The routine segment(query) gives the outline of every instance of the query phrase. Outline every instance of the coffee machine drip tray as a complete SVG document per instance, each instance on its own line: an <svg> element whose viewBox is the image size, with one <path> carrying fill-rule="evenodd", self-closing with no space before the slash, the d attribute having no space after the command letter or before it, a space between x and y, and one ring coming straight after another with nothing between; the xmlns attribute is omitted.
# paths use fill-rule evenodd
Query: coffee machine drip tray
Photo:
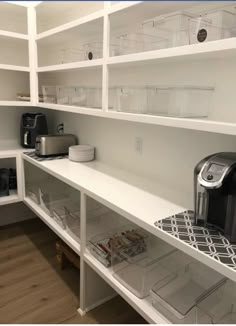
<svg viewBox="0 0 236 326"><path fill-rule="evenodd" d="M236 245L232 245L218 230L194 225L194 212L189 210L158 221L154 223L156 227L191 246L196 249L203 252L211 257L224 264L231 268L236 269Z"/></svg>

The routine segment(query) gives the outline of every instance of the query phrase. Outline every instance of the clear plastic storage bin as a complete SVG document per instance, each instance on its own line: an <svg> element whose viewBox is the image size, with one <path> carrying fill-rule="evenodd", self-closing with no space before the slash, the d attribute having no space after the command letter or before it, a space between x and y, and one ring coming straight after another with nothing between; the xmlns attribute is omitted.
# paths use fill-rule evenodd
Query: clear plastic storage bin
<svg viewBox="0 0 236 326"><path fill-rule="evenodd" d="M42 86L43 100L43 102L48 103L57 103L57 95L56 86Z"/></svg>
<svg viewBox="0 0 236 326"><path fill-rule="evenodd" d="M26 185L25 189L26 187L25 193L26 191L26 196L30 198L31 200L37 204L40 204L39 187L36 185Z"/></svg>
<svg viewBox="0 0 236 326"><path fill-rule="evenodd" d="M116 43L118 43L120 48L119 55L123 55L135 53L148 51L157 49L161 49L167 47L167 39L162 37L160 37L157 35L151 35L143 33L127 33L121 35L117 37Z"/></svg>
<svg viewBox="0 0 236 326"><path fill-rule="evenodd" d="M190 42L191 44L196 43L200 43L210 41L234 37L236 36L236 15L230 12L223 10L218 11L209 13L198 18L191 19L189 24Z"/></svg>
<svg viewBox="0 0 236 326"><path fill-rule="evenodd" d="M187 86L183 87L147 87L147 114L156 115L161 115L177 117L188 117L192 118L199 117L206 117L208 116L211 105L214 88L210 87L198 87Z"/></svg>
<svg viewBox="0 0 236 326"><path fill-rule="evenodd" d="M165 39L165 48L169 47L173 47L185 45L189 45L189 20L194 17L188 13L182 11L178 11L167 15L158 16L149 20L143 22L143 29L144 33L164 39Z"/></svg>
<svg viewBox="0 0 236 326"><path fill-rule="evenodd" d="M201 323L222 324L236 324L236 283L230 280L227 280L224 284L219 287L214 291L204 298L198 305L199 310L198 311L198 315L197 322ZM207 320L206 315L208 318Z"/></svg>
<svg viewBox="0 0 236 326"><path fill-rule="evenodd" d="M86 94L87 100L86 107L91 108L97 109L101 109L102 105L102 89L98 87L88 87L90 88L86 88Z"/></svg>
<svg viewBox="0 0 236 326"><path fill-rule="evenodd" d="M87 98L86 89L85 87L71 87L70 93L69 96L69 103L74 106L86 106L87 102Z"/></svg>
<svg viewBox="0 0 236 326"><path fill-rule="evenodd" d="M103 43L101 42L92 42L94 43L90 43L83 45L84 59L85 60L92 60L102 58L103 54Z"/></svg>
<svg viewBox="0 0 236 326"><path fill-rule="evenodd" d="M211 292L215 288L224 280L223 276L204 265L196 261L187 264L174 272L168 272L162 279L158 281L152 289L151 294L153 301L153 306L158 309L161 306L172 314L178 320L185 323L187 319L188 323L192 318L196 318L197 309L196 305L200 300L200 298Z"/></svg>
<svg viewBox="0 0 236 326"><path fill-rule="evenodd" d="M56 87L57 99L57 104L62 104L62 105L64 104L69 105L70 103L71 95L72 97L71 91L71 87L63 86L58 86Z"/></svg>
<svg viewBox="0 0 236 326"><path fill-rule="evenodd" d="M105 233L100 234L90 238L89 245L89 249L92 255L106 267L110 267L124 260L124 256L133 257L142 253L146 251L147 247L146 240L147 235L139 228L133 228L129 225L118 230L109 231Z"/></svg>
<svg viewBox="0 0 236 326"><path fill-rule="evenodd" d="M146 88L136 87L118 87L115 92L116 92L114 99L113 106L116 110L117 111L133 113L146 113L147 109L147 92Z"/></svg>
<svg viewBox="0 0 236 326"><path fill-rule="evenodd" d="M168 244L157 238L155 239L149 240L148 247L147 251L143 253L132 258L128 257L124 254L124 261L120 264L114 266L114 272L113 276L123 285L136 296L142 299L148 295L151 289L160 277L159 273L159 263L161 258L169 254L175 250L173 247Z"/></svg>

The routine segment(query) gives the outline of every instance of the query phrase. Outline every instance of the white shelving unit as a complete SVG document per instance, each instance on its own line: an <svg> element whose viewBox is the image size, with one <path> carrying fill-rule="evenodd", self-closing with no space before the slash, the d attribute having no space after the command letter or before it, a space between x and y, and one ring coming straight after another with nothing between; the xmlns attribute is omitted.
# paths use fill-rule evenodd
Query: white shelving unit
<svg viewBox="0 0 236 326"><path fill-rule="evenodd" d="M203 3L199 2L177 1L171 2L128 1L114 3L108 2L96 2L84 5L74 2L72 10L68 11L68 4L62 3L53 11L54 21L51 16L53 3L44 2L35 7L27 7L4 3L0 3L0 44L6 42L11 50L12 41L17 49L24 51L24 56L15 62L12 57L8 63L0 54L0 80L5 83L0 92L0 106L37 106L43 108L112 119L230 135L236 135L235 91L232 87L236 81L234 74L229 81L226 74L235 68L236 38L227 39L201 44L197 44L118 56L109 56L110 36L121 33L124 29L131 30L130 19L132 15L132 24L139 24L145 19L177 10L188 10L193 13L199 13L223 6L218 2ZM170 189L161 184L153 183L130 174L96 162L85 164L76 164L67 159L52 161L38 162L27 156L16 146L4 148L0 148L0 158L16 158L18 191L0 199L0 205L9 204L23 200L48 226L81 257L81 276L80 313L84 313L112 296L111 291L106 289L107 283L142 315L150 323L170 323L170 320L153 308L150 297L140 300L113 278L111 270L104 267L89 253L86 247L86 198L90 197L132 222L230 279L236 282L236 271L155 227L154 222L192 208L191 194L181 193L176 189ZM150 81L154 85L167 82L169 78L172 83L200 83L204 80L215 87L214 111L210 112L208 119L173 118L164 116L119 112L109 110L109 88L118 85L131 85L136 82L142 87ZM24 194L24 175L22 159L80 191L81 205L81 240L80 245L36 204ZM38 96L41 91L41 87L46 85L50 86L73 86L100 87L102 91L101 109L51 103L38 103ZM91 35L96 35L96 40L102 44L103 56L92 60L71 60L65 62L59 57L64 45L69 49L75 43L76 49L87 42L93 42ZM17 92L30 94L31 98L30 102L16 101ZM87 287L97 279L100 275L99 289L96 293ZM3 15L5 9L11 12L11 20ZM17 28L12 28L11 22L15 20ZM88 267L93 271L86 272ZM76 43L78 34L80 41Z"/></svg>

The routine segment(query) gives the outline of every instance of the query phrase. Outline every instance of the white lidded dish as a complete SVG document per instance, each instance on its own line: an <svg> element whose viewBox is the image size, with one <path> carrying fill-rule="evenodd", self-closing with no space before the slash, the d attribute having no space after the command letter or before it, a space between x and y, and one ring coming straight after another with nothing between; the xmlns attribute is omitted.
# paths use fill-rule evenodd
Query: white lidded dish
<svg viewBox="0 0 236 326"><path fill-rule="evenodd" d="M176 249L160 239L156 238L150 236L149 238L147 251L136 256L131 258L124 254L124 261L120 264L114 266L113 271L114 271L113 276L117 280L131 292L139 298L142 299L146 297L151 289L157 281L160 276L157 272L160 272L159 265L160 260L165 256L170 254Z"/></svg>
<svg viewBox="0 0 236 326"><path fill-rule="evenodd" d="M85 162L94 160L95 150L95 149L93 146L89 145L77 145L69 147L69 158L71 161L80 162Z"/></svg>
<svg viewBox="0 0 236 326"><path fill-rule="evenodd" d="M164 277L157 282L150 292L153 300L153 306L157 308L161 305L178 319L183 321L188 316L196 313L197 305L206 294L211 292L213 289L218 287L225 280L223 276L204 265L196 261L192 261L176 271L167 273Z"/></svg>

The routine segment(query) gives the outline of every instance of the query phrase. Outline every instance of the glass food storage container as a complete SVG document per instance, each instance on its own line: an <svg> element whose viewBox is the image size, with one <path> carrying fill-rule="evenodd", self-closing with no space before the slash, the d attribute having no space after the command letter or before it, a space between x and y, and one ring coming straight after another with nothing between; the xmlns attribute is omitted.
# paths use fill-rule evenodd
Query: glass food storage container
<svg viewBox="0 0 236 326"><path fill-rule="evenodd" d="M89 243L89 249L92 255L106 267L111 267L111 265L117 264L123 260L125 255L131 258L145 251L147 247L146 240L147 235L139 228L134 228L127 226L117 230L109 231L95 236L90 238Z"/></svg>
<svg viewBox="0 0 236 326"><path fill-rule="evenodd" d="M212 102L212 97L214 89L213 87L206 87L190 86L176 87L147 87L147 114L156 115L162 115L175 117L188 118L208 117Z"/></svg>
<svg viewBox="0 0 236 326"><path fill-rule="evenodd" d="M235 282L231 281L232 280L227 280L220 286L214 291L205 297L202 301L198 303L198 317L197 322L205 323L214 324L236 324L236 287ZM208 321L205 317L203 320L202 316L208 316Z"/></svg>
<svg viewBox="0 0 236 326"><path fill-rule="evenodd" d="M158 16L143 22L142 26L144 33L158 37L166 40L164 48L181 46L189 44L189 20L195 16L183 11L178 11L173 13L165 15Z"/></svg>
<svg viewBox="0 0 236 326"><path fill-rule="evenodd" d="M43 100L43 102L48 103L57 103L57 97L56 86L42 86Z"/></svg>
<svg viewBox="0 0 236 326"><path fill-rule="evenodd" d="M116 96L117 102L116 106L118 111L130 113L146 113L147 109L147 93L146 88L136 87L119 87L117 88L116 89L117 94Z"/></svg>
<svg viewBox="0 0 236 326"><path fill-rule="evenodd" d="M139 298L144 299L149 293L149 292L161 275L157 273L160 272L159 263L161 258L169 254L175 250L172 246L157 238L149 237L148 246L147 250L143 253L132 258L128 257L125 254L123 257L123 262L114 266L113 269L114 273L113 274L114 278L116 279L124 286L135 295Z"/></svg>
<svg viewBox="0 0 236 326"><path fill-rule="evenodd" d="M184 323L189 322L196 319L197 309L197 304L206 294L211 292L215 288L225 281L222 275L214 271L208 267L196 261L194 261L187 264L181 268L164 276L164 277L155 284L150 293L152 297L154 307L159 308L160 305L178 320Z"/></svg>
<svg viewBox="0 0 236 326"><path fill-rule="evenodd" d="M204 15L200 17L191 19L189 22L190 44L207 42L222 39L234 37L236 36L236 15L232 13L225 10L217 10L219 11L212 12Z"/></svg>

